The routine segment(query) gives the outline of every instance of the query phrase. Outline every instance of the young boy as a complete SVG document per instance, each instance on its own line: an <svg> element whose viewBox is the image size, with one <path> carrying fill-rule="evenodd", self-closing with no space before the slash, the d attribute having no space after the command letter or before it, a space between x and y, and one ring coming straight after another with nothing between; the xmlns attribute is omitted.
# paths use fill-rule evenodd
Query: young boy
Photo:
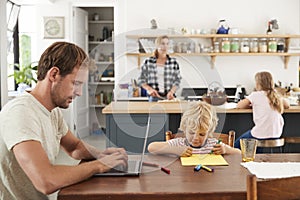
<svg viewBox="0 0 300 200"><path fill-rule="evenodd" d="M233 148L223 143L218 143L217 139L212 137L212 133L213 133L217 125L218 119L215 110L208 104L199 100L198 102L191 102L188 109L184 113L182 117L179 129L183 131L185 135L185 137L171 139L171 140L160 142L153 142L149 144L148 149L149 152L155 154L174 154L178 156L186 157L190 156L194 153L198 153L205 154L213 152L215 154L227 154L240 153L240 149Z"/></svg>

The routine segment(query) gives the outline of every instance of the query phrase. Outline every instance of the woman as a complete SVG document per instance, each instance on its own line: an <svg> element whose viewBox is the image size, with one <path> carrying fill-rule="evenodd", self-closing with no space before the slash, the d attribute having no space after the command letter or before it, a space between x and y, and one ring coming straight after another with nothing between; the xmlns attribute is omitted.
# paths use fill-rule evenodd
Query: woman
<svg viewBox="0 0 300 200"><path fill-rule="evenodd" d="M156 101L159 99L166 99L170 100L175 98L175 92L179 87L181 79L180 71L179 66L175 58L170 57L168 54L169 40L168 36L161 36L156 39L155 43L156 45L156 49L153 56L146 59L141 67L141 73L139 79L139 85L146 90L149 96L150 96L149 101Z"/></svg>
<svg viewBox="0 0 300 200"><path fill-rule="evenodd" d="M282 98L276 91L274 88L274 82L271 73L267 72L258 72L255 76L256 87L256 91L252 92L247 98L242 100L237 104L237 108L253 108L253 119L255 126L250 130L249 130L237 139L234 146L237 148L240 148L240 144L239 140L243 138L268 139L279 138L282 133L284 122L282 115L284 109L289 108L289 103ZM256 153L261 153L262 149L258 148Z"/></svg>

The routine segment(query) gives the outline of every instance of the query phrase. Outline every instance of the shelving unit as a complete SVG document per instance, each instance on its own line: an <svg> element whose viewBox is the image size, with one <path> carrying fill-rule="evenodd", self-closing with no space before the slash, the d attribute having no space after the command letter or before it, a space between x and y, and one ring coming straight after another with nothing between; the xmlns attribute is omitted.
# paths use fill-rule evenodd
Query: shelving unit
<svg viewBox="0 0 300 200"><path fill-rule="evenodd" d="M178 39L192 39L190 40L199 39L205 39L210 40L211 46L213 46L214 42L223 38L249 38L247 39L256 38L258 39L263 38L270 39L268 38L285 39L285 46L288 50L290 43L291 39L299 39L300 35L275 35L253 34L231 34L233 35L227 34L200 34L198 35L168 35L169 38ZM300 52L294 53L283 52L281 53L268 53L270 52L264 53L228 53L202 52L200 53L172 53L169 55L176 56L210 56L211 60L212 69L215 65L215 61L217 56L279 56L283 57L284 67L287 68L289 60L291 56L300 56ZM136 56L138 60L138 67L141 63L141 57L147 57L151 55L147 53L132 53L128 52L126 56ZM159 35L128 35L127 38L130 39L134 39L138 40L142 38L155 38Z"/></svg>
<svg viewBox="0 0 300 200"><path fill-rule="evenodd" d="M102 113L102 109L112 100L112 95L114 87L114 43L113 39L114 21L114 7L87 7L83 8L88 12L88 28L89 32L88 45L88 49L90 58L94 59L97 67L94 72L90 71L89 78L88 86L89 94L89 104L90 112L89 116L90 120L90 130L94 131L96 124L98 129L105 128L105 118ZM104 77L112 80L109 81L104 81L100 80ZM99 15L96 21L95 14Z"/></svg>

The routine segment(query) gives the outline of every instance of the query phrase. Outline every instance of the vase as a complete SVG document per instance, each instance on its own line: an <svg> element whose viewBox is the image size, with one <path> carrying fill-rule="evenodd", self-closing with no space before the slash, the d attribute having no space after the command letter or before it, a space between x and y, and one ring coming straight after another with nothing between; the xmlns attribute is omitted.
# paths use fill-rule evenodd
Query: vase
<svg viewBox="0 0 300 200"><path fill-rule="evenodd" d="M27 90L25 89L29 89L31 87L24 83L19 83L18 85L17 92L18 90L18 94L22 94Z"/></svg>

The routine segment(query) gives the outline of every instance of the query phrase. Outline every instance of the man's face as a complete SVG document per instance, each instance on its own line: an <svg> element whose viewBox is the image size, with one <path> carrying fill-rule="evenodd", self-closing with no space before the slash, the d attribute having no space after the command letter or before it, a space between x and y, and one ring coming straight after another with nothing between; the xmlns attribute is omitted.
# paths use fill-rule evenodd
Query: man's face
<svg viewBox="0 0 300 200"><path fill-rule="evenodd" d="M72 73L65 76L66 77L62 77L59 75L57 75L61 77L59 77L58 81L54 82L54 83L51 90L52 103L53 102L55 106L62 108L68 108L70 103L72 103L72 100L77 96L81 96L82 94L82 89L83 85L86 81L88 76L88 69L86 68L74 68Z"/></svg>

